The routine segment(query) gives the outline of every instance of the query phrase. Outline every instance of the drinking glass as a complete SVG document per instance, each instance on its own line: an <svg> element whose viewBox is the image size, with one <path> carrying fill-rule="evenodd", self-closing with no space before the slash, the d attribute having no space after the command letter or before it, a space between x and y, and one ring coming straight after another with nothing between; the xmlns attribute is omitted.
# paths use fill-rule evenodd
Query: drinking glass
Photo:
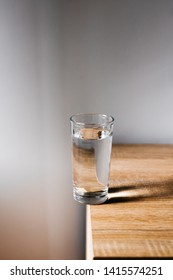
<svg viewBox="0 0 173 280"><path fill-rule="evenodd" d="M75 200L81 203L90 204L100 204L106 201L108 197L109 178L110 164L112 141L114 118L112 116L101 114L95 114L77 114L70 117L71 130L72 148L73 181L73 196Z"/></svg>

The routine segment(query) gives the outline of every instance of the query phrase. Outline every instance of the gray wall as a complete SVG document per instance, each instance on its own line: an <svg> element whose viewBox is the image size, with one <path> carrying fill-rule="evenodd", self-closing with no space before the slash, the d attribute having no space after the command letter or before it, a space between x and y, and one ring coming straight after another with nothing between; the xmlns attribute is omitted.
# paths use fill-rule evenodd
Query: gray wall
<svg viewBox="0 0 173 280"><path fill-rule="evenodd" d="M114 142L121 143L173 143L173 112L172 108L173 100L173 0L48 0L0 0L0 186L0 259L77 259L84 258L85 208L72 200L69 115L78 112L103 112L115 116Z"/></svg>

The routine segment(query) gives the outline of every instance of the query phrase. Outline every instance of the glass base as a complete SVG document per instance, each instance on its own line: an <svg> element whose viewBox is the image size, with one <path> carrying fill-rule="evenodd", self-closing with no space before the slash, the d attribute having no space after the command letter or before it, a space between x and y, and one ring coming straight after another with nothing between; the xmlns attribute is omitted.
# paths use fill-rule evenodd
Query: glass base
<svg viewBox="0 0 173 280"><path fill-rule="evenodd" d="M101 204L105 202L108 198L108 194L107 191L91 192L87 192L83 194L82 195L77 192L75 191L77 190L74 190L73 195L74 199L79 202L84 204L88 204L92 205Z"/></svg>

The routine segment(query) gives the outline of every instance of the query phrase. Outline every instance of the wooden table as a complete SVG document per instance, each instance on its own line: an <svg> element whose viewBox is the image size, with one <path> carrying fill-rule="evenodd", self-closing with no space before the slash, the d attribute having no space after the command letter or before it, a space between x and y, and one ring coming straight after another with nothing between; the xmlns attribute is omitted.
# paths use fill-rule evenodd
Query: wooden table
<svg viewBox="0 0 173 280"><path fill-rule="evenodd" d="M98 205L87 206L86 241L86 258L91 259L173 259L173 145L113 145L111 165L109 197L108 201L104 204Z"/></svg>

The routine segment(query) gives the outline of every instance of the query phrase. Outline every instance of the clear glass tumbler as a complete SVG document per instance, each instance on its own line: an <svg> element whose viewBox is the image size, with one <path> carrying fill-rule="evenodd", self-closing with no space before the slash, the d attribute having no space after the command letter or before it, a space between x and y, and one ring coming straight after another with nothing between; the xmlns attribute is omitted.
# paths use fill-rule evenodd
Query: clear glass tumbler
<svg viewBox="0 0 173 280"><path fill-rule="evenodd" d="M111 155L112 141L114 118L111 116L100 114L78 114L71 116L70 120L71 126L72 148L73 179L73 195L75 200L82 203L89 204L100 204L106 201L108 196L110 161Z"/></svg>

